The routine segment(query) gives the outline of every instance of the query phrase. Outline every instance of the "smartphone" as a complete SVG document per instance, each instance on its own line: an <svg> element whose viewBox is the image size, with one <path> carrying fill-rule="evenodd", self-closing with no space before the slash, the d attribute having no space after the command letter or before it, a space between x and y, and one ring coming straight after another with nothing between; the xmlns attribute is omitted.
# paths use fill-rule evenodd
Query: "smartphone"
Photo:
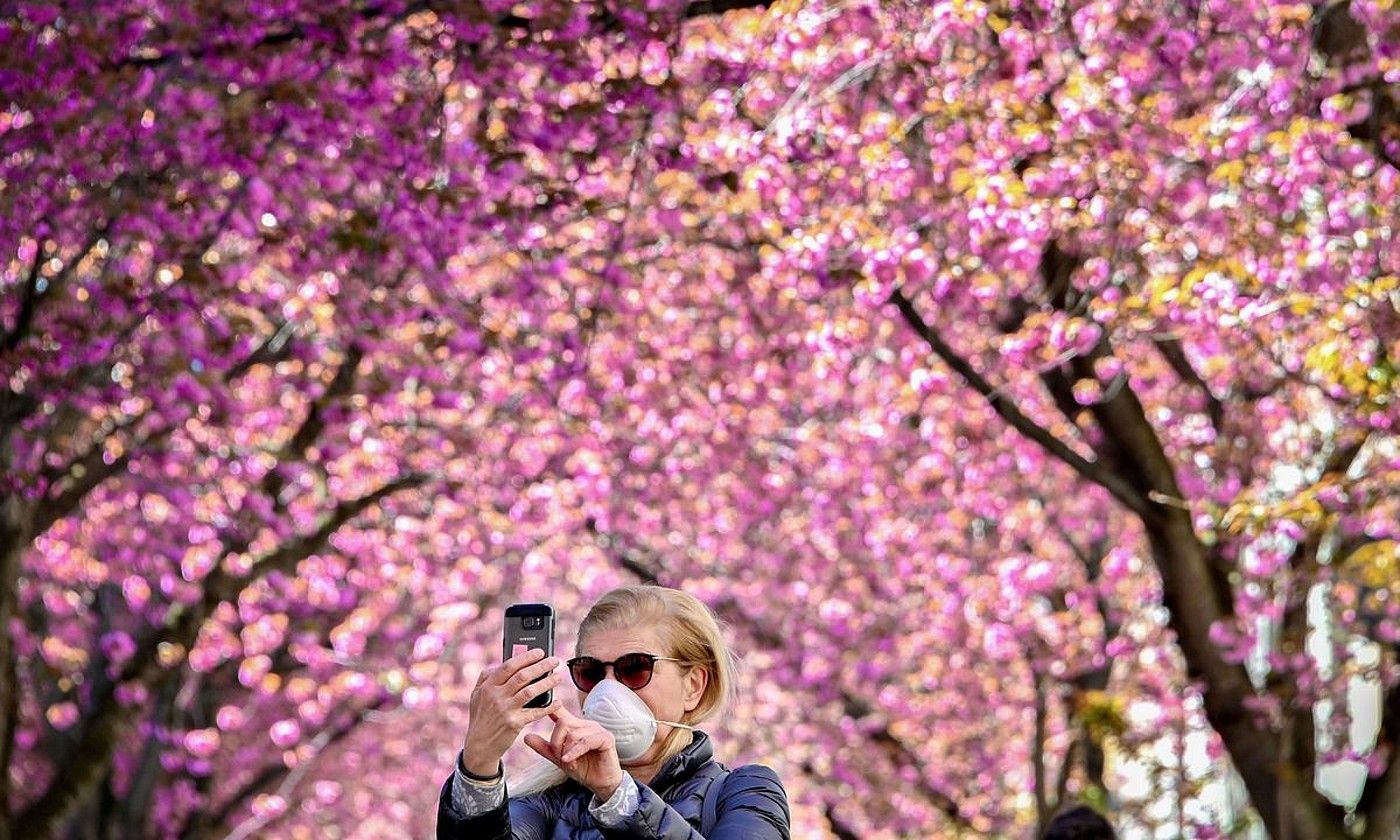
<svg viewBox="0 0 1400 840"><path fill-rule="evenodd" d="M526 649L536 648L544 651L546 658L554 654L555 625L553 607L547 604L515 604L508 607L505 612L502 659L506 660ZM526 704L526 708L542 708L552 703L552 690L534 698Z"/></svg>

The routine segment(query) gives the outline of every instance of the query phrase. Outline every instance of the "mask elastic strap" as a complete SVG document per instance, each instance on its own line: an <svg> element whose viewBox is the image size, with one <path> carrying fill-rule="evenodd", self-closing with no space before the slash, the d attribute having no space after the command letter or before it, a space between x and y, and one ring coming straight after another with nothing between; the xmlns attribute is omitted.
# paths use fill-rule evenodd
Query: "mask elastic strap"
<svg viewBox="0 0 1400 840"><path fill-rule="evenodd" d="M676 723L657 719L656 723L667 725L673 727L685 729L693 731L698 731L697 727L681 723Z"/></svg>

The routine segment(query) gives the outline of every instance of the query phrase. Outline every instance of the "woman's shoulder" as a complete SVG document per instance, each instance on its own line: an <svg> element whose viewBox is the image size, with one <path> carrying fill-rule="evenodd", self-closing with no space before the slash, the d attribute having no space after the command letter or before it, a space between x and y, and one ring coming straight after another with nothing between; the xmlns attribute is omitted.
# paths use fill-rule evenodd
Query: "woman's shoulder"
<svg viewBox="0 0 1400 840"><path fill-rule="evenodd" d="M748 764L736 767L728 771L721 780L723 796L728 797L751 794L758 795L787 797L777 772L771 767L761 764Z"/></svg>
<svg viewBox="0 0 1400 840"><path fill-rule="evenodd" d="M730 814L729 820L736 819L750 830L758 831L754 836L786 838L790 836L790 810L786 792L776 771L771 767L760 764L747 764L735 768L717 782L720 786L712 813L717 815Z"/></svg>
<svg viewBox="0 0 1400 840"><path fill-rule="evenodd" d="M780 781L777 772L770 766L758 763L737 766L728 770L729 775L737 780L758 779L765 779L773 781Z"/></svg>

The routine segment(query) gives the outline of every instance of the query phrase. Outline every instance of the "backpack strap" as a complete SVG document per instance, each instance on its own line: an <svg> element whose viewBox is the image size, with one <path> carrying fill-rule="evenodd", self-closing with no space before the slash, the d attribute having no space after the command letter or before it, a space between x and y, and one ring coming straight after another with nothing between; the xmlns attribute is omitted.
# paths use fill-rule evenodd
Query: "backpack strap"
<svg viewBox="0 0 1400 840"><path fill-rule="evenodd" d="M717 818L717 809L719 796L726 780L732 771L725 768L713 778L706 791L704 798L701 817L700 832L703 836L708 836L713 828Z"/></svg>

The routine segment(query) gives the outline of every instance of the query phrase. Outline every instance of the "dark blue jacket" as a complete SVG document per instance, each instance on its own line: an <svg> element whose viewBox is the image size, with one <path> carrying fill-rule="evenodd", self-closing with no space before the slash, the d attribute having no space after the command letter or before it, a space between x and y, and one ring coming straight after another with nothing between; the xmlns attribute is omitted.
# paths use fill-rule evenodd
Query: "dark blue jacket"
<svg viewBox="0 0 1400 840"><path fill-rule="evenodd" d="M512 799L493 811L470 820L460 816L453 807L451 793L453 778L449 777L440 794L437 829L437 840L591 840L646 837L652 840L789 840L789 810L785 791L773 770L761 765L746 765L726 775L723 766L713 760L711 743L705 733L697 732L692 743L663 766L650 784L638 784L641 804L625 826L607 830L596 825L587 811L594 795L573 781L539 793ZM723 784L718 795L715 824L707 837L699 833L704 796L712 783Z"/></svg>

